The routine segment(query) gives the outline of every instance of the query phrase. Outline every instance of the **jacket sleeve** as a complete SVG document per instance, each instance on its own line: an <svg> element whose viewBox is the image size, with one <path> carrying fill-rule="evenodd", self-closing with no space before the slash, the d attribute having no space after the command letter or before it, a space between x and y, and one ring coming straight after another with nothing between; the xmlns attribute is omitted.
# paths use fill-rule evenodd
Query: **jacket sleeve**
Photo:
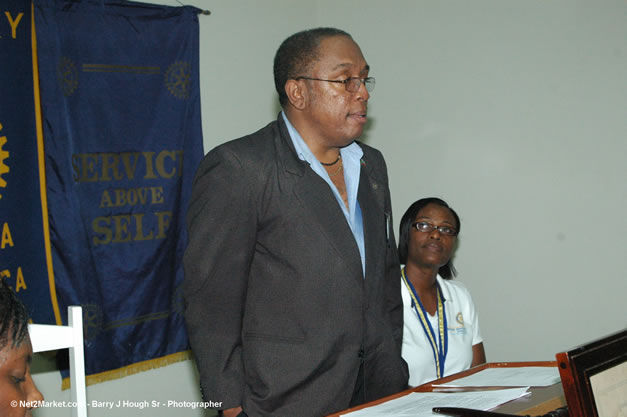
<svg viewBox="0 0 627 417"><path fill-rule="evenodd" d="M400 268L397 245L395 238L393 222L391 200L387 172L387 168L382 157L383 170L382 174L384 178L385 190L385 201L386 231L388 238L386 251L385 276L385 296L386 308L396 344L399 352L401 351L403 330L403 308L400 283Z"/></svg>
<svg viewBox="0 0 627 417"><path fill-rule="evenodd" d="M234 153L222 146L209 153L201 163L195 177L187 215L188 243L184 257L184 275L185 318L189 339L198 367L203 398L207 401L221 402L220 408L228 408L241 405L244 381L241 347L241 327L250 265L254 253L257 222L256 207L251 196L251 178L244 175L243 165Z"/></svg>

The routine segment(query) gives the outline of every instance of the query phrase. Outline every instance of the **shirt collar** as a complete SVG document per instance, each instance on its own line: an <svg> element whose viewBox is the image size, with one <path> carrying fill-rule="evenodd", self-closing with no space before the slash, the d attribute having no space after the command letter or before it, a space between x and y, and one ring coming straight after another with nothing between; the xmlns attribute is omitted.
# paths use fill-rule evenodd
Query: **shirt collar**
<svg viewBox="0 0 627 417"><path fill-rule="evenodd" d="M290 136L299 159L306 161L310 165L321 164L313 154L304 140L296 129L291 123L283 110L281 114L286 124ZM349 155L351 155L358 160L363 156L363 151L359 145L354 141L349 145L340 149L340 151L344 160Z"/></svg>
<svg viewBox="0 0 627 417"><path fill-rule="evenodd" d="M453 301L453 298L449 290L448 284L447 286L444 279L438 274L436 278L440 288L442 296L445 302L446 301Z"/></svg>

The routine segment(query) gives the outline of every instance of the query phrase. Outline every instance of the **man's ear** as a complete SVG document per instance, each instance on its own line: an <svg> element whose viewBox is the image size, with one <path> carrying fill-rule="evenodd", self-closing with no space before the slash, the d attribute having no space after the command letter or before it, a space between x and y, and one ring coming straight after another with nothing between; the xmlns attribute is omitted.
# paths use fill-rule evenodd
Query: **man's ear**
<svg viewBox="0 0 627 417"><path fill-rule="evenodd" d="M303 80L299 80L289 79L285 85L285 89L288 99L295 109L302 110L306 107L308 95L308 91L306 86Z"/></svg>

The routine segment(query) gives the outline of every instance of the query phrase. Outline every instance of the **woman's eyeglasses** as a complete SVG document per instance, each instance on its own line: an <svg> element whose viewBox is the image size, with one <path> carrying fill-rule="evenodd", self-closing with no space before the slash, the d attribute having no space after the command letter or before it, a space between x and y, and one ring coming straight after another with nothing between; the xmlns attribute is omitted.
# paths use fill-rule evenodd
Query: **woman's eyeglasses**
<svg viewBox="0 0 627 417"><path fill-rule="evenodd" d="M448 226L436 226L430 223L426 222L416 222L412 223L412 227L421 232L429 233L435 229L437 229L442 235L449 236L456 236L458 232L456 229Z"/></svg>

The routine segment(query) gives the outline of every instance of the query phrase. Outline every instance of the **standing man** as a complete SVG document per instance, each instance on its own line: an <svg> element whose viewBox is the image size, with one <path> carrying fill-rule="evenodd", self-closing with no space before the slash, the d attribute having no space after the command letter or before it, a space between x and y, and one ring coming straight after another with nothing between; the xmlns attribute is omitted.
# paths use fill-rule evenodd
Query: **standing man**
<svg viewBox="0 0 627 417"><path fill-rule="evenodd" d="M185 276L186 320L191 344L198 365L204 399L218 405L226 416L318 417L394 393L407 387L407 367L400 355L403 322L397 250L393 230L386 164L379 151L357 142L367 121L367 103L375 83L360 49L350 35L338 29L318 28L293 34L281 44L274 59L274 78L282 109L277 120L251 135L223 144L207 154L196 174L188 215L189 244L185 256Z"/></svg>

